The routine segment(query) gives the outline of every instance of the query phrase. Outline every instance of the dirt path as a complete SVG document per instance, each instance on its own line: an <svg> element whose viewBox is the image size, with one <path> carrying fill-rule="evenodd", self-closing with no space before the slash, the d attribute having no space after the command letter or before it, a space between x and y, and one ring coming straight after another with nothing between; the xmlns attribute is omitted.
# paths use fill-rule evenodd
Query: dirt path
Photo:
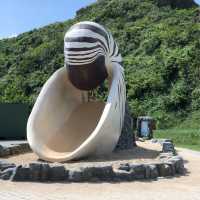
<svg viewBox="0 0 200 200"><path fill-rule="evenodd" d="M0 200L31 200L55 200L79 200L79 199L83 200L87 199L88 200L132 200L132 199L139 200L170 200L168 199L177 200L200 200L200 153L194 151L183 149L178 149L181 156L183 156L186 162L185 165L189 173L185 176L167 179L160 179L156 181L151 181L123 183L119 183L113 184L109 183L93 184L83 183L79 184L74 183L70 184L60 184L22 183L13 183L5 181L0 181Z"/></svg>

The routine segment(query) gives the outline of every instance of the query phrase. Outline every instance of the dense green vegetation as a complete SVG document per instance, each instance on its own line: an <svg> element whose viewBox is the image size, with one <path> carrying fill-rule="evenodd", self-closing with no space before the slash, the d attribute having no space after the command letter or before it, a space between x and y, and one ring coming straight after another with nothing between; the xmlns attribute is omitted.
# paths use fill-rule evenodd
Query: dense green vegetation
<svg viewBox="0 0 200 200"><path fill-rule="evenodd" d="M198 129L169 129L165 130L159 130L155 131L154 136L157 138L167 138L172 139L172 140L176 146L180 147L187 148L200 151L200 130Z"/></svg>
<svg viewBox="0 0 200 200"><path fill-rule="evenodd" d="M187 125L199 127L200 113L200 24L199 9L191 3L184 4L185 0L100 0L89 6L78 11L76 17L63 23L57 23L22 34L15 38L0 40L0 102L26 102L32 106L42 86L49 76L57 69L63 66L64 62L63 55L63 40L64 34L71 25L78 21L89 20L95 21L104 25L109 28L120 47L124 60L124 65L127 83L127 96L131 111L134 116L143 115L153 115L158 121L158 127L162 128Z"/></svg>

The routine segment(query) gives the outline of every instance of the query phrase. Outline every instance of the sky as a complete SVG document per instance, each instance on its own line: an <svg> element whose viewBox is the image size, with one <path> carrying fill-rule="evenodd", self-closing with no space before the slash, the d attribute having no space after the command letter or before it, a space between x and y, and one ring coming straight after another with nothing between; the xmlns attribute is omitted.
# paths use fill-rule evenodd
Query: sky
<svg viewBox="0 0 200 200"><path fill-rule="evenodd" d="M0 39L10 37L12 37L24 32L47 25L51 23L63 21L74 17L77 10L90 4L97 0L1 0L0 3Z"/></svg>
<svg viewBox="0 0 200 200"><path fill-rule="evenodd" d="M54 22L63 21L74 17L77 10L90 4L97 0L38 0L1 0L0 3L0 39L8 37L12 37L24 32L47 25ZM200 5L200 0L194 0L194 1Z"/></svg>
<svg viewBox="0 0 200 200"><path fill-rule="evenodd" d="M200 5L200 0L194 0L196 3Z"/></svg>
<svg viewBox="0 0 200 200"><path fill-rule="evenodd" d="M200 5L200 0L194 0L196 3Z"/></svg>

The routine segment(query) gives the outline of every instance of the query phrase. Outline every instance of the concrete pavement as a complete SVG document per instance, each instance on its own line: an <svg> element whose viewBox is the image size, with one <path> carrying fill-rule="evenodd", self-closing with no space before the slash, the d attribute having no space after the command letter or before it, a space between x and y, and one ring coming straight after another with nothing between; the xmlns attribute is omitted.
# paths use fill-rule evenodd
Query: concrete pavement
<svg viewBox="0 0 200 200"><path fill-rule="evenodd" d="M127 183L98 183L94 184L84 183L63 183L20 183L15 183L7 181L0 181L0 200L69 200L113 200L122 200L120 199L127 200L170 200L168 199L177 200L200 200L200 154L194 151L182 149L179 149L179 154L184 157L185 161L186 161L185 165L189 173L185 176L167 179L160 179L156 181L149 181L139 182L139 181Z"/></svg>

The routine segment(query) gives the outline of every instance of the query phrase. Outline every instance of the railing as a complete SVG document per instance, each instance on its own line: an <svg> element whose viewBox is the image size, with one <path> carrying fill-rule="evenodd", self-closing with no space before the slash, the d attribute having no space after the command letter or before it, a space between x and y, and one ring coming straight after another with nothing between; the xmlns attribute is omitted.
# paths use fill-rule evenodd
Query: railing
<svg viewBox="0 0 200 200"><path fill-rule="evenodd" d="M9 139L15 140L22 139L26 138L26 126L28 118L30 111L29 106L25 104L17 103L19 104L7 103L0 103L0 140L11 140Z"/></svg>

